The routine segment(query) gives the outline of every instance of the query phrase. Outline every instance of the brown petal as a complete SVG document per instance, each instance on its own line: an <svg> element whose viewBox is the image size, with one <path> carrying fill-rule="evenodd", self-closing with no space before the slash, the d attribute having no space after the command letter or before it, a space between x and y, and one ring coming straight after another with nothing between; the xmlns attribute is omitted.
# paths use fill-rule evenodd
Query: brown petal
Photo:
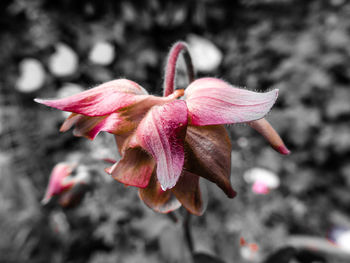
<svg viewBox="0 0 350 263"><path fill-rule="evenodd" d="M106 169L106 172L112 175L113 178L124 184L137 187L144 188L148 185L151 176L155 166L155 162L151 156L139 147L134 148L130 148L126 150L124 155L122 159L111 167Z"/></svg>
<svg viewBox="0 0 350 263"><path fill-rule="evenodd" d="M120 155L124 155L126 149L129 148L129 142L134 133L130 132L125 134L119 135L114 135L115 139L119 153Z"/></svg>
<svg viewBox="0 0 350 263"><path fill-rule="evenodd" d="M184 171L180 178L175 187L171 189L171 190L184 207L191 213L199 216L203 214L204 210L201 193L199 185L199 176L189 172Z"/></svg>
<svg viewBox="0 0 350 263"><path fill-rule="evenodd" d="M281 154L286 155L290 154L290 152L284 143L279 135L276 131L265 118L261 118L263 119L256 120L248 123L249 125L261 134L263 135L266 140L270 143L271 147Z"/></svg>
<svg viewBox="0 0 350 263"><path fill-rule="evenodd" d="M161 213L168 213L179 208L181 204L175 197L170 190L164 191L161 188L161 186L156 177L155 171L152 176L148 186L143 189L139 188L139 197L144 203L155 211Z"/></svg>
<svg viewBox="0 0 350 263"><path fill-rule="evenodd" d="M83 199L86 193L90 190L91 190L89 186L87 184L83 184L82 183L75 185L73 188L68 191L63 193L60 197L59 200L59 204L64 208L73 208L79 205Z"/></svg>
<svg viewBox="0 0 350 263"><path fill-rule="evenodd" d="M75 113L71 113L68 117L63 123L60 128L60 132L64 132L70 129L79 119L83 117L83 115Z"/></svg>
<svg viewBox="0 0 350 263"><path fill-rule="evenodd" d="M198 127L192 126L188 126L186 138L187 150L188 155L186 155L188 170L215 183L224 191L229 198L235 197L236 193L232 188L230 183L231 165L231 143L227 132L224 126L220 125L213 126L204 126Z"/></svg>

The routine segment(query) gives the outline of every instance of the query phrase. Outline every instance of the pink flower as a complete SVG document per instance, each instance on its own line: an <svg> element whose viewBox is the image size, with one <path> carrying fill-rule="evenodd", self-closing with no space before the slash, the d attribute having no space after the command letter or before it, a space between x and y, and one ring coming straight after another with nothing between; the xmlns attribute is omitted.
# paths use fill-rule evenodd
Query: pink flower
<svg viewBox="0 0 350 263"><path fill-rule="evenodd" d="M263 134L279 152L289 153L278 135L268 123L262 119L269 111L277 99L278 89L263 94L234 87L220 79L212 78L202 78L194 81L184 90L173 90L176 62L179 55L183 51L191 80L194 72L191 68L190 58L185 45L179 41L173 48L170 54L166 76L164 98L150 95L140 86L132 81L124 79L115 80L67 98L55 100L35 100L38 102L65 111L73 112L61 126L61 131L66 131L75 124L74 134L92 139L102 130L114 134L122 159L107 170L115 179L127 185L138 187L140 197L147 205L160 212L167 212L182 205L194 214L202 214L202 199L198 183L199 175L215 183L232 199L236 194L230 184L231 144L224 124L241 123L248 123Z"/></svg>
<svg viewBox="0 0 350 263"><path fill-rule="evenodd" d="M49 182L42 204L45 205L57 201L60 206L67 208L74 207L80 203L85 194L89 188L88 181L86 176L77 176L73 177L71 176L72 172L76 169L76 165L65 163L58 163L53 169L50 177Z"/></svg>

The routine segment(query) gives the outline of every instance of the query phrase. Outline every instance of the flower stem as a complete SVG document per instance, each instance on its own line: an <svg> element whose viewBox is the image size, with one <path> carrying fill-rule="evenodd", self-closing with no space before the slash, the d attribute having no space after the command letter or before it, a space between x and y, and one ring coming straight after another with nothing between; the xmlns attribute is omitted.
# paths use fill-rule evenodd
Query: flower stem
<svg viewBox="0 0 350 263"><path fill-rule="evenodd" d="M191 221L191 215L187 210L186 213L184 217L183 224L183 228L186 242L191 253L193 253L194 248L192 235L191 232L190 219Z"/></svg>
<svg viewBox="0 0 350 263"><path fill-rule="evenodd" d="M176 72L176 68L178 60L180 54L182 54L184 59L185 60L189 84L193 81L195 77L195 73L190 54L188 50L187 44L183 42L176 42L171 49L168 57L165 71L164 90L163 96L167 96L173 93L174 91Z"/></svg>

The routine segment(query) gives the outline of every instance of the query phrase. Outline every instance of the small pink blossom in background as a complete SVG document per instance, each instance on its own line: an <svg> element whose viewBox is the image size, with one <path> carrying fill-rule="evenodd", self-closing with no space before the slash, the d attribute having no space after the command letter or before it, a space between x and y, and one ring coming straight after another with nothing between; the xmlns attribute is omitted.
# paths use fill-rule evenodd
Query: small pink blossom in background
<svg viewBox="0 0 350 263"><path fill-rule="evenodd" d="M273 172L263 168L260 168L256 167L258 168L254 168L247 170L244 174L244 178L247 183L252 184L252 191L257 194L267 194L271 191L269 190L275 189L279 187L280 183L279 177L274 173Z"/></svg>
<svg viewBox="0 0 350 263"><path fill-rule="evenodd" d="M269 187L266 184L266 183L259 181L255 181L257 182L254 182L252 187L252 191L257 194L268 194L270 191Z"/></svg>
<svg viewBox="0 0 350 263"><path fill-rule="evenodd" d="M67 180L72 172L74 168L74 165L63 163L58 163L53 169L51 173L48 186L43 200L42 201L43 204L48 203L50 199L54 196L57 196L61 194L70 189L73 185L73 181L69 180Z"/></svg>
<svg viewBox="0 0 350 263"><path fill-rule="evenodd" d="M138 84L128 79L118 79L103 84L97 87L63 99L51 100L36 99L36 102L71 113L62 125L60 131L66 131L75 125L73 135L86 137L93 140L101 130L114 134L122 159L106 170L115 179L126 185L138 187L140 198L150 207L159 212L166 213L183 205L191 213L198 215L203 214L202 194L199 187L199 175L217 184L229 198L233 198L236 194L231 185L230 179L231 171L231 143L224 124L247 123L262 134L270 143L273 148L283 154L289 154L288 150L276 132L263 117L270 111L278 96L278 90L259 93L235 87L222 80L215 78L202 78L192 81L194 72L191 68L190 58L185 43L179 42L173 46L168 59L163 97L150 95ZM174 90L175 69L178 57L183 51L188 68L191 84L184 90Z"/></svg>
<svg viewBox="0 0 350 263"><path fill-rule="evenodd" d="M67 163L58 163L53 169L50 177L49 182L42 204L46 205L52 202L58 201L59 205L66 208L75 206L79 204L82 200L85 194L89 189L90 179L90 175L85 166L75 164ZM75 172L75 176L71 176L73 172Z"/></svg>

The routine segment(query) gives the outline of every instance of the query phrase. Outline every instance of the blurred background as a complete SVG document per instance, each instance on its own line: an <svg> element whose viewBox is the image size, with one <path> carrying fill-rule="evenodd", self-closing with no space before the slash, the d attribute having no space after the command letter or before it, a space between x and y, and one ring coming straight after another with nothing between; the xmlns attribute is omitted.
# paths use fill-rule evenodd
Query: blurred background
<svg viewBox="0 0 350 263"><path fill-rule="evenodd" d="M288 156L281 156L272 150L260 135L246 125L232 125L228 127L233 142L232 157L232 183L239 196L229 200L214 184L208 184L208 208L203 217L192 217L192 231L195 251L218 257L215 261L198 260L195 262L350 262L350 124L350 2L345 0L261 0L135 1L59 0L55 1L35 0L1 0L0 8L0 262L87 262L91 263L128 262L187 262L186 250L173 222L165 215L156 214L144 206L138 198L136 189L126 187L110 178L103 170L110 165L103 158L119 159L112 134L101 134L92 142L84 138L74 137L71 131L58 133L66 114L32 102L35 97L48 98L68 96L109 80L124 77L137 82L151 93L161 95L164 65L167 53L173 43L179 40L187 41L199 76L213 76L221 78L235 85L258 91L266 91L276 88L280 90L278 101L267 117L293 153ZM80 168L77 173L87 173L92 186L77 208L63 208L59 206L44 208L40 204L52 169L58 162L78 162ZM259 192L252 187L257 177L269 184L268 191ZM187 80L179 75L179 85L185 85Z"/></svg>

